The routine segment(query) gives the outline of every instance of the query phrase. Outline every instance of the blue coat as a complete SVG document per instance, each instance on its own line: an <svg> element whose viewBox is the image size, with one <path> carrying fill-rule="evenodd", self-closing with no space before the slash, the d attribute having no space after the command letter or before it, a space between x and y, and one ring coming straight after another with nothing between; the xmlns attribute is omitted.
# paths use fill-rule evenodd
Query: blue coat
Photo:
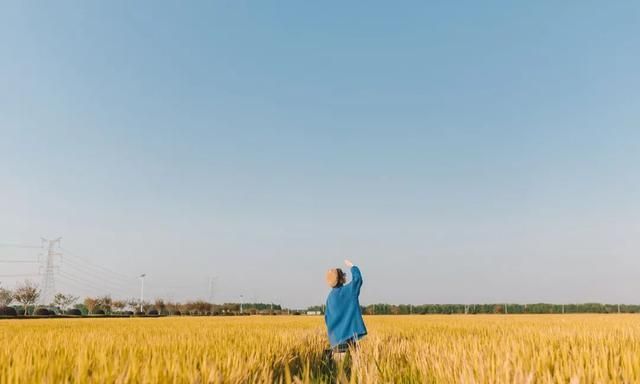
<svg viewBox="0 0 640 384"><path fill-rule="evenodd" d="M348 284L332 289L327 298L325 314L325 321L331 346L335 347L352 339L357 340L368 334L363 320L359 303L360 289L362 285L362 276L357 266L351 267L352 281Z"/></svg>

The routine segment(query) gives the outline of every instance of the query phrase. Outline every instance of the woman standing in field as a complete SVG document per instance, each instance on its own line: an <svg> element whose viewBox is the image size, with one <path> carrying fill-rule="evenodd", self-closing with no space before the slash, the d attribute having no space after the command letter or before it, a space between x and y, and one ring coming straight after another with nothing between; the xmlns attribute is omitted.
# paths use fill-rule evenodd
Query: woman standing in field
<svg viewBox="0 0 640 384"><path fill-rule="evenodd" d="M346 285L346 274L339 268L331 269L326 272L326 282L332 288L327 298L325 314L325 321L327 328L330 344L333 352L344 352L348 350L350 345L355 345L356 341L365 336L367 332L362 316L359 301L359 296L362 283L362 277L359 268L350 261L345 259L345 265L351 269L352 281Z"/></svg>

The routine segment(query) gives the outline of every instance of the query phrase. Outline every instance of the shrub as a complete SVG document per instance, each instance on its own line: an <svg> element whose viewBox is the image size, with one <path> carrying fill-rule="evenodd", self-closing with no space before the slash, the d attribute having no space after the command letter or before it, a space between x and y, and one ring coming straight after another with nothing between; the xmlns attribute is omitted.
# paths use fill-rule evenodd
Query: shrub
<svg viewBox="0 0 640 384"><path fill-rule="evenodd" d="M0 316L17 316L17 312L15 308L7 306L0 306Z"/></svg>
<svg viewBox="0 0 640 384"><path fill-rule="evenodd" d="M180 316L182 315L181 311L177 310L175 311L173 311L172 314L174 316Z"/></svg>
<svg viewBox="0 0 640 384"><path fill-rule="evenodd" d="M160 314L157 312L159 311L155 309L151 309L146 313L149 315L156 315Z"/></svg>
<svg viewBox="0 0 640 384"><path fill-rule="evenodd" d="M73 309L69 309L64 313L68 315L73 315L78 316L82 315L82 313L80 309L74 308Z"/></svg>
<svg viewBox="0 0 640 384"><path fill-rule="evenodd" d="M100 309L97 309L92 312L93 315L105 315L105 314L104 310Z"/></svg>
<svg viewBox="0 0 640 384"><path fill-rule="evenodd" d="M37 308L34 313L34 315L39 316L49 316L53 314L53 313L46 308Z"/></svg>
<svg viewBox="0 0 640 384"><path fill-rule="evenodd" d="M140 311L136 311L135 314L135 316L144 316L145 314L144 312Z"/></svg>

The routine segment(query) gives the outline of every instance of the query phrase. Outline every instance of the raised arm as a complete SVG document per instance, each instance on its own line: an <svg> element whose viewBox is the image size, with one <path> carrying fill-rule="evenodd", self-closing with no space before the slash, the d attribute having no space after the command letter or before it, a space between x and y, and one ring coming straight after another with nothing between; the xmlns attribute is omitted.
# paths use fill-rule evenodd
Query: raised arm
<svg viewBox="0 0 640 384"><path fill-rule="evenodd" d="M351 288L353 292L356 296L359 296L361 285L362 287L362 282L363 282L361 273L358 267L353 264L350 260L345 260L345 265L350 268L352 277L352 280L350 284Z"/></svg>

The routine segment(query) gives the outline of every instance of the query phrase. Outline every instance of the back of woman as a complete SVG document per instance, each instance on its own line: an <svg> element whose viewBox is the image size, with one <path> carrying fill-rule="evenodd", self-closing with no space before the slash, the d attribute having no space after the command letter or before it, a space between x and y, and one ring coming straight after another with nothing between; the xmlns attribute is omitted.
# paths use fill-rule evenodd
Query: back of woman
<svg viewBox="0 0 640 384"><path fill-rule="evenodd" d="M325 321L327 328L329 340L332 348L344 350L349 345L354 343L358 340L366 335L367 331L362 317L359 300L359 296L362 283L362 277L359 268L353 265L349 260L345 260L345 264L350 268L352 276L352 281L346 285L346 275L339 269L332 269L328 271L326 276L327 284L332 288L327 298L325 314Z"/></svg>

